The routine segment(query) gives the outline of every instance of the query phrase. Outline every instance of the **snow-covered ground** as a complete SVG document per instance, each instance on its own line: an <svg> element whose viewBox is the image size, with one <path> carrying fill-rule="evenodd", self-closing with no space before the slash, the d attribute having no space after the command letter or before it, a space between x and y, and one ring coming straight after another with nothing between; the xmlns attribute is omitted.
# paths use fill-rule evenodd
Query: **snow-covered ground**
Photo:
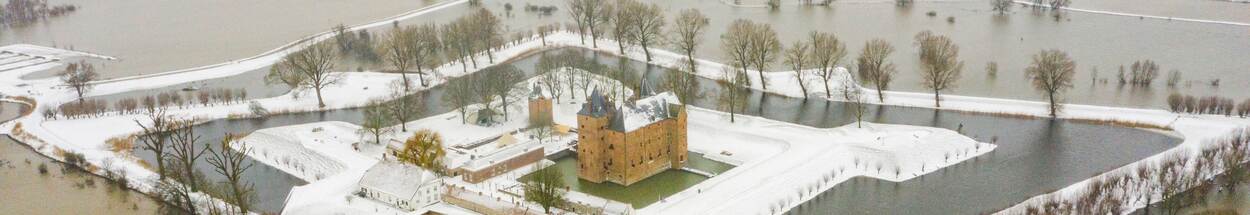
<svg viewBox="0 0 1250 215"><path fill-rule="evenodd" d="M62 150L83 153L92 165L112 162L117 171L124 171L141 190L151 190L149 181L156 173L142 167L133 156L110 151L104 142L108 138L132 134L140 130L133 120L145 118L139 115L111 115L97 118L62 120L47 120L35 114L0 125L0 133L15 133L13 127L20 123L23 127L15 137L44 154L58 156L56 152ZM1119 120L1168 126L1174 130L1169 133L1187 138L1180 148L1198 149L1204 140L1219 136L1235 128L1250 125L1246 120L1218 116L1177 114L1161 110L1122 108L1081 105L1068 105L1058 117L1073 119ZM398 75L366 72L345 72L342 83L324 91L328 107L316 108L316 100L311 91L297 89L284 96L252 100L272 111L312 111L361 106L372 100L389 98L394 95L385 86L399 79ZM89 97L150 89L181 83L236 75L272 64L304 42L323 40L329 36L322 34L301 40L255 57L221 64L145 76L97 82ZM0 73L0 94L31 97L37 102L36 112L75 99L73 93L66 89L54 78L31 80L19 79L22 75L50 68L53 64L40 64L36 66L22 67ZM945 95L942 109L1045 116L1045 104L1040 102ZM715 199L684 193L669 198L679 198L649 207L643 211L692 211L697 206L667 202L685 202L727 204L712 210L731 211L741 209L766 212L774 200L787 203L775 207L789 208L803 198L779 192L760 203L728 204L715 200L736 201L731 199ZM589 48L590 44L581 44L578 35L566 32L557 32L547 37L548 46L544 47L538 40L532 39L496 51L497 58L506 59L550 47L572 46ZM206 107L199 106L172 109L173 116L206 120L249 115L247 103ZM701 148L692 143L692 148L713 155L726 150L738 152L720 159L732 161L741 160L741 164L783 162L763 158L769 156L767 152L746 152L746 148ZM793 72L765 72L769 82L768 92L791 96L801 96ZM932 108L931 93L886 92L886 100L882 104ZM654 64L670 67L678 66L685 57L675 52L653 49ZM726 65L700 59L697 76L719 79ZM447 78L465 75L459 64L449 64L437 68L433 84L443 83ZM402 20L466 1L461 0L436 5L396 17ZM869 130L855 131L894 134L896 127L884 125L869 125ZM805 185L797 183L761 184L777 189L808 186L825 187L831 184ZM893 160L905 171L914 168L915 160ZM625 56L634 59L644 59L641 50L632 47ZM593 49L609 53L617 53L616 46L603 45ZM763 89L755 72L751 70L752 88ZM742 193L750 190L711 189L706 192ZM891 180L890 173L859 173ZM876 150L899 150L903 148L868 148L860 150L868 154ZM823 95L824 86L813 87L809 94ZM1082 182L1059 191L1068 192L1084 186ZM1162 158L1161 153L1140 162L1156 162ZM829 89L839 89L841 81L833 80ZM900 173L892 179L904 180L908 177ZM389 20L356 27L387 24ZM558 122L568 123L568 118L557 117ZM828 168L832 166L807 166L815 169ZM789 150L778 149L774 154L783 154ZM718 177L714 182L736 177ZM842 170L853 175L855 168ZM850 77L843 71L839 78ZM603 44L613 44L607 40L599 40ZM882 165L886 165L890 159L882 159ZM926 159L924 171L930 171ZM501 129L517 125L502 125ZM944 132L933 131L929 134L940 134Z"/></svg>

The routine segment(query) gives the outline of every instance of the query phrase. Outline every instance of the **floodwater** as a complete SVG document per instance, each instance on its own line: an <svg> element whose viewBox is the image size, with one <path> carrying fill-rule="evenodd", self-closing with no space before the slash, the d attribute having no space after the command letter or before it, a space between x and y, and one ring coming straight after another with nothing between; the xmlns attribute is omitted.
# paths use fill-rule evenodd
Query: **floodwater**
<svg viewBox="0 0 1250 215"><path fill-rule="evenodd" d="M4 197L0 202L0 211L6 214L155 214L160 203L154 199L135 191L124 189L102 177L81 172L75 169L66 169L62 164L37 153L27 146L14 140L8 136L0 136L0 191L0 196ZM0 123L16 117L18 112L24 105L4 102L0 104ZM42 165L46 167L46 174L41 174L38 168Z"/></svg>
<svg viewBox="0 0 1250 215"><path fill-rule="evenodd" d="M878 38L888 41L898 50L889 58L898 66L899 74L890 90L928 92L921 86L913 34L926 30L949 36L961 47L961 58L965 64L963 75L956 88L943 93L974 96L1034 100L1043 99L1025 80L1023 70L1030 62L1031 55L1045 49L1059 49L1070 53L1079 66L1074 86L1064 100L1070 103L1155 108L1163 108L1166 97L1173 92L1198 96L1224 96L1239 100L1250 98L1250 94L1237 89L1250 85L1250 77L1244 76L1250 63L1242 58L1250 48L1250 27L1199 23L1073 12L1065 12L1060 20L1051 14L1018 7L1007 15L995 15L984 1L919 2L908 8L899 8L887 1L839 1L830 7L786 5L776 11L760 8L733 7L716 0L666 1L645 0L659 4L671 19L677 11L696 7L710 17L711 24L697 53L699 57L722 61L726 58L720 49L719 38L732 20L743 18L771 24L784 44L806 38L808 31L819 30L835 33L851 50L842 64L849 64L867 40ZM83 8L77 12L31 26L0 31L0 44L25 43L65 47L117 56L123 59L102 66L106 77L121 77L203 66L252 56L305 36L324 31L339 23L360 24L432 4L434 0L416 1L387 0L365 4L349 1L321 1L309 3L292 0L253 2L156 1L146 0L107 3L71 0ZM1144 2L1124 0L1077 1L1073 7L1144 14L1230 21L1250 22L1250 4L1216 1L1165 0ZM564 23L569 19L563 2L535 0L513 1L485 0L481 6L502 15L508 30L512 32L531 30L541 24ZM1120 86L1115 77L1119 66L1148 58L1160 64L1163 75L1150 87ZM459 4L415 18L402 21L401 25L447 22L478 8L467 4ZM1178 87L1165 86L1166 72L1180 70L1183 81ZM559 7L551 16L523 10L526 5ZM983 70L988 62L998 62L999 72L993 79ZM790 70L778 61L769 70ZM376 35L387 30L389 25L369 30ZM177 13L179 19L161 19ZM512 11L504 10L505 4L513 5ZM1220 86L1209 85L1218 78ZM932 10L937 16L926 16Z"/></svg>
<svg viewBox="0 0 1250 215"><path fill-rule="evenodd" d="M875 106L869 108L867 120L872 122L940 127L960 131L982 142L990 142L996 137L998 147L995 151L927 175L900 184L870 179L856 179L840 185L792 211L798 214L832 214L857 213L900 214L915 213L962 214L990 212L1013 205L1027 198L1065 187L1095 174L1145 158L1175 146L1179 139L1144 130L1046 119L1027 119L907 107ZM854 118L837 102L783 97L754 91L745 114L822 128L834 127L852 123ZM205 142L219 141L224 132L243 133L265 128L323 121L361 122L361 113L358 108L311 113L282 114L262 119L223 119L211 121L194 127ZM250 175L247 180L267 184L257 186L261 194L270 193L270 197L261 197L262 205L279 208L286 193L299 180L258 164L263 173ZM623 62L638 72L630 79L658 82L665 70L636 61L583 51L585 55L614 68ZM422 117L449 112L452 108L441 106L442 86L437 86L420 93L424 101ZM708 95L688 104L717 110L715 94L720 91L714 80L700 78L700 85ZM520 58L510 63L525 71L527 77L533 77L537 55ZM558 50L580 50L576 48L563 48ZM485 72L472 75L490 75ZM554 54L550 51L538 54Z"/></svg>
<svg viewBox="0 0 1250 215"><path fill-rule="evenodd" d="M327 0L317 1L283 0L250 1L246 0L202 1L128 0L123 1L51 0L48 5L73 4L79 7L76 12L28 26L14 28L0 27L0 44L26 43L85 51L116 57L120 60L97 66L105 79L163 72L220 63L252 56L280 46L308 35L327 31L339 24L352 25L370 22L436 3L436 0L373 0L366 2L343 0Z"/></svg>
<svg viewBox="0 0 1250 215"><path fill-rule="evenodd" d="M720 37L734 19L746 19L770 24L784 45L807 38L809 32L818 30L834 33L850 50L841 65L849 66L869 39L882 39L891 43L896 51L888 59L896 64L899 72L890 91L931 92L921 86L917 52L913 36L926 29L950 37L961 47L960 58L965 65L956 89L943 92L949 94L1042 101L1044 97L1030 86L1023 71L1031 62L1031 55L1045 49L1065 50L1078 64L1073 88L1067 91L1065 101L1069 103L1154 108L1165 108L1165 98L1173 92L1197 96L1225 96L1239 101L1250 98L1250 94L1236 89L1250 85L1250 77L1245 76L1250 63L1240 57L1250 53L1250 27L1199 23L1073 12L1064 12L1058 21L1051 13L1016 7L1014 11L1005 15L995 15L986 1L959 1L919 2L908 8L898 8L890 1L839 1L830 7L786 5L775 11L764 8L731 7L720 0L663 1L642 0L657 4L666 11L670 21L681 10L695 8L709 16L710 24L696 53L698 57L723 62L728 59L720 47ZM1073 6L1133 13L1250 22L1250 4L1215 1L1194 1L1166 0L1145 2L1124 0L1078 1ZM1135 87L1118 84L1116 75L1120 66L1148 59L1160 64L1160 75L1150 87ZM562 9L551 16L540 16L518 11L504 21L511 30L526 30L545 23L565 23L569 18L563 4L538 1L535 5L557 5ZM455 18L475 8L465 5L459 5L400 23L406 25L441 22ZM1182 82L1176 87L1167 87L1166 74L1172 70L1181 71ZM503 2L486 0L483 7L502 14ZM992 78L984 70L989 61L998 63L998 74ZM768 69L776 71L791 70L779 59ZM1210 81L1220 80L1220 86L1211 86ZM934 17L926 16L929 11L937 13ZM954 17L955 23L948 22L947 17Z"/></svg>

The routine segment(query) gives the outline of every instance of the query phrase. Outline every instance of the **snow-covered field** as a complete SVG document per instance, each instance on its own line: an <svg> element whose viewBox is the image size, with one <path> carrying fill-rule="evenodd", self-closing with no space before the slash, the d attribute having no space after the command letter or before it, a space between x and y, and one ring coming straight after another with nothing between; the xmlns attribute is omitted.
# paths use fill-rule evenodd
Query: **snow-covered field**
<svg viewBox="0 0 1250 215"><path fill-rule="evenodd" d="M728 130L741 129L766 136L727 137L719 133L691 134L691 138L708 138L710 142L750 142L739 144L719 144L691 143L691 149L743 166L703 183L692 193L688 190L642 210L646 212L721 212L785 210L814 195L800 195L796 193L817 193L852 175L864 175L890 180L904 180L948 164L986 152L993 147L974 143L939 129L868 124L864 129L843 127L831 129L813 129L745 117L742 122L728 125L712 111L696 110L690 116L718 124L699 125L692 119L691 131L712 128ZM151 190L150 180L156 173L143 167L133 156L109 151L105 139L136 133L140 129L133 121L144 119L141 115L112 115L95 118L64 120L47 120L36 114L28 116L0 125L0 133L13 134L16 123L24 126L15 137L44 154L56 157L59 150L83 153L91 164L113 163L115 169L102 171L123 171L140 190ZM1161 110L1075 105L1068 105L1058 117L1073 119L1119 120L1167 126L1174 130L1168 133L1186 138L1179 148L1199 149L1205 140L1250 124L1247 120L1219 116L1176 114ZM386 87L400 78L395 74L360 72L343 72L341 84L324 90L327 108L316 108L316 99L310 90L294 90L287 95L252 100L272 111L312 111L362 106L373 100L394 97ZM146 76L98 82L88 96L95 96L150 89L181 83L236 75L272 64L304 42L324 40L327 35L316 35L255 57L221 64ZM31 97L38 103L35 112L74 100L74 95L54 78L31 80L19 79L23 75L54 67L52 63L0 72L0 94ZM945 95L942 109L1045 116L1045 104L1040 102ZM577 34L558 32L547 37L548 47L533 39L504 48L495 53L501 60L552 47L571 46L589 48L589 44L581 44ZM209 120L250 114L246 102L232 105L186 107L172 109L172 116ZM801 97L793 72L765 72L769 82L768 92ZM886 92L886 100L880 104L933 108L931 93ZM507 124L486 131L456 130L431 121L417 120L408 126L428 126L469 135L505 131L519 125ZM670 67L678 66L685 57L670 51L653 50L654 64ZM726 65L700 59L697 76L719 79ZM464 75L458 63L437 67L432 84L442 83L448 78ZM847 135L846 140L816 144L798 134L835 136ZM424 8L395 18L405 19L466 1L460 0ZM949 147L914 152L915 144L953 141ZM840 157L832 162L805 162L786 153L805 158ZM625 56L634 59L644 59L641 50L632 47ZM617 54L616 46L604 44L595 50ZM1163 153L1125 167L1162 160ZM751 70L752 88L763 89L755 72ZM1071 185L1058 192L1073 192L1084 186L1084 182ZM788 176L786 180L766 180L765 173ZM336 176L352 172L351 164L345 164ZM823 95L824 86L816 86L809 94ZM824 173L839 172L834 179L824 180ZM839 89L841 81L833 80L829 89ZM557 116L557 122L568 124L571 118ZM319 153L319 149L307 148L303 153ZM883 144L874 145L875 137L882 137ZM844 70L840 70L839 78L850 77ZM921 143L907 143L908 135ZM335 176L325 175L324 181L335 180ZM358 27L386 24L389 20ZM901 168L896 175L889 170L894 167ZM463 135L455 141L475 138ZM861 159L850 159L851 166L845 166L848 157ZM300 173L300 178L309 178L308 173ZM719 155L726 150L733 155ZM946 161L946 154L951 154L951 161ZM711 209L705 205L722 205ZM599 43L613 44L607 39Z"/></svg>

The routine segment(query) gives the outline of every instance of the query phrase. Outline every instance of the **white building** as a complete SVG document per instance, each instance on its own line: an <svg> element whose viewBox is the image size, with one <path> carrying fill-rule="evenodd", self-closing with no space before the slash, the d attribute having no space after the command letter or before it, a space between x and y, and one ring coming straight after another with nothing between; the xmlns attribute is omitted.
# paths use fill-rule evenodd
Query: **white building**
<svg viewBox="0 0 1250 215"><path fill-rule="evenodd" d="M440 202L445 189L442 178L432 172L421 168L392 161L380 161L368 170L359 181L358 194L364 197L390 204L398 208L411 211Z"/></svg>

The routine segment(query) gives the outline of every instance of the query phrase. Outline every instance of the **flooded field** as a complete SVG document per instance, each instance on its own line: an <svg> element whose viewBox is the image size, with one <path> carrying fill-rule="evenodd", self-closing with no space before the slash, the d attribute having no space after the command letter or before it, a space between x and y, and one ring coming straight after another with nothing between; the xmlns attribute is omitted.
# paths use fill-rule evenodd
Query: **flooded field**
<svg viewBox="0 0 1250 215"><path fill-rule="evenodd" d="M74 168L68 168L60 163L39 154L25 145L14 140L8 136L0 136L0 194L3 198L0 202L0 214L155 214L159 206L159 202L141 193L122 188L104 178L95 175L84 173ZM25 106L4 102L0 106L0 122L4 122L16 117L19 110Z"/></svg>

